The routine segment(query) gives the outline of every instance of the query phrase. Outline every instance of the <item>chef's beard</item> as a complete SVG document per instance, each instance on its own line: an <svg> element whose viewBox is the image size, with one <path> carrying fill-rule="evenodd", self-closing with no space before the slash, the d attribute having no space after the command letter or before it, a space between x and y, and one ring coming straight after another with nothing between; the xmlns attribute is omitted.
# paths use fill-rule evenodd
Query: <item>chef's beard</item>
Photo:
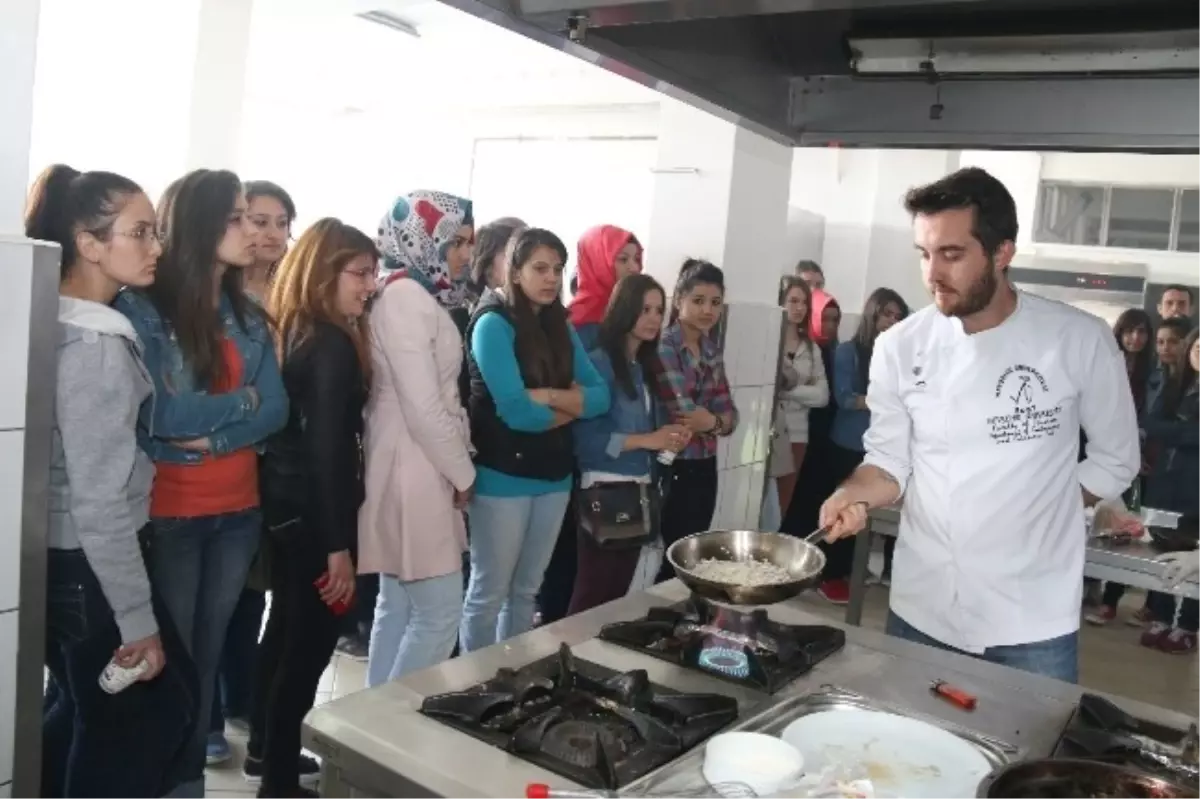
<svg viewBox="0 0 1200 799"><path fill-rule="evenodd" d="M999 287L999 282L996 276L993 259L989 257L985 268L979 278L970 285L964 293L959 293L956 298L949 306L944 308L939 305L939 309L944 315L960 318L969 317L985 309L992 300Z"/></svg>

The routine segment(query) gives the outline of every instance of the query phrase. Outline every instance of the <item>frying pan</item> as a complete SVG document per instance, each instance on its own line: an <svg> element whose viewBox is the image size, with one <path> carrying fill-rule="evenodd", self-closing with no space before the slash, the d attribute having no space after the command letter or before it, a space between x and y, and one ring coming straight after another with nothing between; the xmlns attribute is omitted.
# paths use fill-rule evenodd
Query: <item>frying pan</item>
<svg viewBox="0 0 1200 799"><path fill-rule="evenodd" d="M1071 759L1043 759L1018 762L1003 767L993 772L979 784L977 797L1008 797L1019 799L1026 797L1152 797L1158 799L1197 796L1196 790L1151 775L1130 767L1093 760Z"/></svg>
<svg viewBox="0 0 1200 799"><path fill-rule="evenodd" d="M785 601L816 585L825 566L825 555L816 545L805 539L779 533L744 530L713 530L688 536L673 543L666 551L666 557L681 581L698 596L733 605L767 605ZM696 575L694 570L701 561L709 559L737 562L759 561L773 564L787 571L791 579L783 583L755 586L713 581Z"/></svg>

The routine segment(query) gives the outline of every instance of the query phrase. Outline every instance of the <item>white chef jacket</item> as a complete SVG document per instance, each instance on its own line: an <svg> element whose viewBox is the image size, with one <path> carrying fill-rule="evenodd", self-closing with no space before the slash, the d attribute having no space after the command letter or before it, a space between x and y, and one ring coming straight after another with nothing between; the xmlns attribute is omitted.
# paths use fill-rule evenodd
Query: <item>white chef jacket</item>
<svg viewBox="0 0 1200 799"><path fill-rule="evenodd" d="M1018 291L1016 311L997 328L969 335L958 319L944 316L931 304L878 337L871 362L867 400L872 420L864 440L866 461L895 477L903 492L903 509L893 568L890 609L921 632L958 649L979 654L989 647L1042 641L1078 631L1086 534L1080 485L1101 498L1116 498L1132 483L1140 464L1137 422L1125 366L1110 330L1099 318L1064 304ZM1078 462L1080 426L1087 433L1086 461Z"/></svg>

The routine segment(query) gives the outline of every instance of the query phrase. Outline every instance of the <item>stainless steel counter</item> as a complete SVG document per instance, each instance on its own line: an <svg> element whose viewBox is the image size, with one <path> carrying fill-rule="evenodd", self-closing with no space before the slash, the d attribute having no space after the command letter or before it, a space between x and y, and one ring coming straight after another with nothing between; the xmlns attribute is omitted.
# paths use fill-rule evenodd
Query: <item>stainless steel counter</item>
<svg viewBox="0 0 1200 799"><path fill-rule="evenodd" d="M846 647L772 697L593 638L604 623L636 619L653 606L671 604L688 596L685 587L673 580L645 593L634 595L382 686L347 696L313 710L305 720L304 744L325 760L325 796L523 796L528 782L540 782L559 787L575 787L572 782L417 713L423 697L467 688L493 676L499 667L519 667L555 652L562 641L571 645L576 656L619 670L645 669L652 681L680 691L721 693L738 699L741 723L778 702L831 684L925 716L941 719L1018 747L1025 756L1044 756L1051 751L1081 692L1079 687L896 639L862 628L848 627ZM979 696L978 709L967 714L928 691L933 679L945 679ZM1114 696L1129 713L1186 729L1185 716ZM771 618L789 624L827 624L794 601L770 607Z"/></svg>
<svg viewBox="0 0 1200 799"><path fill-rule="evenodd" d="M1165 565L1153 559L1160 553L1146 543L1138 542L1117 545L1102 539L1090 539L1087 547L1084 576L1149 590L1163 590L1161 580L1165 570ZM876 535L896 537L902 512L897 508L883 508L871 512L867 529L856 537L854 558L850 579L850 598L847 605L846 622L853 625L860 625L866 588L869 555ZM1194 578L1183 583L1169 593L1195 599L1200 597L1200 583Z"/></svg>

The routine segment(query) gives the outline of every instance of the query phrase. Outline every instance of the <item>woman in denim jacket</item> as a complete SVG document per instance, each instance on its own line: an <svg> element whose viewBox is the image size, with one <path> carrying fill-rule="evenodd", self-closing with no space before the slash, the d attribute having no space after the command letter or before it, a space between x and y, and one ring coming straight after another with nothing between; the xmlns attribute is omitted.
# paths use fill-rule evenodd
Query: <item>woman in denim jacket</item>
<svg viewBox="0 0 1200 799"><path fill-rule="evenodd" d="M582 489L600 483L651 483L656 453L663 450L680 451L690 441L690 432L682 425L668 424L655 428L667 416L646 385L646 371L653 368L666 303L664 290L651 276L638 274L623 278L618 284L599 327L597 346L588 356L608 387L612 401L606 414L576 422L573 431ZM638 562L641 548L603 549L596 546L585 530L578 529L577 576L568 614L575 614L626 595Z"/></svg>
<svg viewBox="0 0 1200 799"><path fill-rule="evenodd" d="M187 754L186 781L179 794L202 796L206 741L218 660L228 625L259 544L260 524L256 446L286 422L288 405L265 316L243 293L241 269L254 264L254 233L246 216L246 202L239 178L231 172L198 170L171 184L157 209L163 248L154 285L145 292L125 290L117 298L116 307L130 320L144 346L144 360L154 385L155 400L143 406L139 421L139 442L157 464L150 509L153 531L148 564L150 575L195 662L200 684L199 720Z"/></svg>

